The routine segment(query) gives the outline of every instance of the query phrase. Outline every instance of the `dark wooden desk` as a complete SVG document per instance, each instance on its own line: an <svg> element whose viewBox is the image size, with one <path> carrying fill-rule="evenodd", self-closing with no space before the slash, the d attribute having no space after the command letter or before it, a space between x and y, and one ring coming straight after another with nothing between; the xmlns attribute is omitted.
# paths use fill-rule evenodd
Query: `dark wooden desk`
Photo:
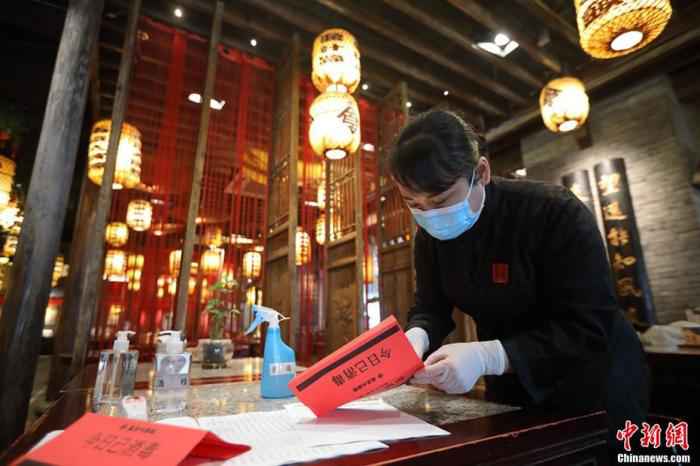
<svg viewBox="0 0 700 466"><path fill-rule="evenodd" d="M608 464L606 441L606 415L602 412L575 416L524 410L519 410L440 426L453 434L447 437L403 441L392 443L389 448L381 451L342 457L316 463L324 465L356 465L397 463L435 465L449 464L530 465L571 465L575 464L596 465ZM94 378L89 367L83 376L77 378L68 385L57 402L21 437L0 458L0 464L10 461L28 450L50 431L65 428L90 409L91 392L89 385ZM245 382L259 378L258 374L234 376L223 379L195 379L194 384ZM471 396L479 398L478 393Z"/></svg>

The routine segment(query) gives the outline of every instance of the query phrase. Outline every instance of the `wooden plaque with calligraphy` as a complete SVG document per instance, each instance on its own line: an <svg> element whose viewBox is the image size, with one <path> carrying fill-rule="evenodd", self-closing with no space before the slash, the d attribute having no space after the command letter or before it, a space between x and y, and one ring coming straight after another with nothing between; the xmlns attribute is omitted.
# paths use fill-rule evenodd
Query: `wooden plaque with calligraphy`
<svg viewBox="0 0 700 466"><path fill-rule="evenodd" d="M608 250L618 300L628 319L636 324L655 324L655 312L647 274L626 175L624 159L618 158L605 161L595 165L594 169Z"/></svg>
<svg viewBox="0 0 700 466"><path fill-rule="evenodd" d="M594 212L594 203L589 177L588 170L581 170L564 175L562 178L562 184L574 193L586 206L591 212Z"/></svg>

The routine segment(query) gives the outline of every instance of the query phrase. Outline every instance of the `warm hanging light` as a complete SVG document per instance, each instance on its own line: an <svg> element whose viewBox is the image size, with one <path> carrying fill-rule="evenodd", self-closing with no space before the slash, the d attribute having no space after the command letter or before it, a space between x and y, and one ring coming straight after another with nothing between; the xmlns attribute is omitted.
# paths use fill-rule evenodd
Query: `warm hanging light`
<svg viewBox="0 0 700 466"><path fill-rule="evenodd" d="M206 229L204 237L204 243L208 246L216 248L220 247L223 243L223 239L222 230L220 227L210 227Z"/></svg>
<svg viewBox="0 0 700 466"><path fill-rule="evenodd" d="M326 201L325 182L326 181L322 180L318 187L317 192L317 204L320 209L325 209Z"/></svg>
<svg viewBox="0 0 700 466"><path fill-rule="evenodd" d="M224 250L217 248L210 248L202 254L201 260L200 262L202 273L205 274L217 273L220 269L223 263L224 255Z"/></svg>
<svg viewBox="0 0 700 466"><path fill-rule="evenodd" d="M261 271L262 257L260 253L255 251L249 251L244 254L243 259L243 275L247 278L255 279L259 277Z"/></svg>
<svg viewBox="0 0 700 466"><path fill-rule="evenodd" d="M317 219L315 225L315 234L316 242L321 245L325 245L325 214L321 214Z"/></svg>
<svg viewBox="0 0 700 466"><path fill-rule="evenodd" d="M11 257L15 255L18 243L18 237L10 233L6 238L3 249L3 255L7 257Z"/></svg>
<svg viewBox="0 0 700 466"><path fill-rule="evenodd" d="M55 260L54 267L52 274L52 282L51 286L56 287L60 278L61 278L63 274L64 264L64 258L62 255L58 255Z"/></svg>
<svg viewBox="0 0 700 466"><path fill-rule="evenodd" d="M582 82L574 77L562 77L551 81L543 88L540 94L540 107L543 120L547 128L554 132L567 132L578 128L584 124L588 116L590 110L588 97Z"/></svg>
<svg viewBox="0 0 700 466"><path fill-rule="evenodd" d="M311 259L311 247L310 238L308 234L299 226L297 229L295 241L296 242L295 255L295 262L297 266L300 266L309 263Z"/></svg>
<svg viewBox="0 0 700 466"><path fill-rule="evenodd" d="M143 200L133 200L128 205L126 219L127 225L135 231L141 232L146 230L150 227L152 219L152 207L149 201Z"/></svg>
<svg viewBox="0 0 700 466"><path fill-rule="evenodd" d="M577 21L580 37L580 43L584 51L593 57L605 59L619 57L643 48L659 36L666 26L672 14L671 2L667 0L574 0Z"/></svg>
<svg viewBox="0 0 700 466"><path fill-rule="evenodd" d="M359 111L356 101L351 95L337 92L326 92L316 97L309 110L312 121L309 130L309 138L311 146L316 154L332 160L339 160L356 151L360 144L360 122Z"/></svg>
<svg viewBox="0 0 700 466"><path fill-rule="evenodd" d="M126 224L121 222L112 222L107 225L105 232L105 239L108 244L114 247L120 247L126 244L128 240L128 228Z"/></svg>
<svg viewBox="0 0 700 466"><path fill-rule="evenodd" d="M20 211L15 202L13 202L4 207L0 207L0 226L5 229L10 229L16 222L18 218Z"/></svg>
<svg viewBox="0 0 700 466"><path fill-rule="evenodd" d="M325 31L316 37L313 47L312 56L312 80L315 87L321 92L332 91L347 92L351 93L355 91L360 81L361 76L360 61L360 55L357 42L353 35L344 29L334 28Z"/></svg>
<svg viewBox="0 0 700 466"><path fill-rule="evenodd" d="M127 268L127 257L123 250L111 249L106 252L104 272L103 278L109 281L116 282L123 282L127 280L126 274Z"/></svg>
<svg viewBox="0 0 700 466"><path fill-rule="evenodd" d="M15 172L16 170L16 165L13 160L5 156L0 156L0 208L8 206L10 200Z"/></svg>
<svg viewBox="0 0 700 466"><path fill-rule="evenodd" d="M123 123L118 149L116 166L113 181L113 189L132 188L139 184L141 172L141 134L133 125ZM111 127L111 120L104 119L94 124L90 138L88 158L88 178L99 186L102 182Z"/></svg>
<svg viewBox="0 0 700 466"><path fill-rule="evenodd" d="M169 257L169 271L172 276L176 276L179 274L180 266L181 262L182 250L178 249L179 250L174 250L170 252Z"/></svg>
<svg viewBox="0 0 700 466"><path fill-rule="evenodd" d="M256 287L249 287L246 291L246 303L249 304L257 304L257 291Z"/></svg>

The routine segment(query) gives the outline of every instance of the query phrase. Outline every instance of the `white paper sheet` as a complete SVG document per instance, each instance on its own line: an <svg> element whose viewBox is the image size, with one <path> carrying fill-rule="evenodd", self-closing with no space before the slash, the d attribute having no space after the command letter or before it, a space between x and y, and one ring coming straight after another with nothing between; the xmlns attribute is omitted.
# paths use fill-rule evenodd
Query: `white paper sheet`
<svg viewBox="0 0 700 466"><path fill-rule="evenodd" d="M381 441L387 441L421 437L450 435L446 431L400 411L381 400L362 400L346 404L327 416L317 418L310 410L300 403L288 404L284 410L245 413L236 415L196 418L175 418L164 421L170 424L209 430L226 441L250 445L251 450L222 464L229 466L261 464L274 466L298 462L304 462L379 449L388 447Z"/></svg>
<svg viewBox="0 0 700 466"><path fill-rule="evenodd" d="M451 435L448 431L432 425L416 417L398 410L380 399L355 401L342 406L329 415L318 418L306 407L298 403L284 406L288 413L296 422L294 431L304 437L306 442L347 442L372 440L389 441L413 438Z"/></svg>
<svg viewBox="0 0 700 466"><path fill-rule="evenodd" d="M243 454L224 462L221 466L273 466L312 461L359 453L387 448L386 444L375 441L337 445L310 447L287 445L282 446L270 444L267 448L257 447Z"/></svg>

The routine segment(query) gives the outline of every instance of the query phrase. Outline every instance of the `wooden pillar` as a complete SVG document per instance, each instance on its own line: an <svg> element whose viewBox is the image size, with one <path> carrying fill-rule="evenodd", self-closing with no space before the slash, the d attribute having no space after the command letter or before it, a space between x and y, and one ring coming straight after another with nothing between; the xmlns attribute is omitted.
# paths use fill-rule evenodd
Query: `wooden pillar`
<svg viewBox="0 0 700 466"><path fill-rule="evenodd" d="M273 146L268 161L268 183L267 234L265 246L265 254L263 290L263 304L270 307L291 318L290 325L281 325L285 341L295 348L300 327L299 304L299 288L295 258L299 203L298 196L298 177L297 173L299 117L299 64L300 42L298 35L294 34L277 73L276 82L276 100L273 124Z"/></svg>
<svg viewBox="0 0 700 466"><path fill-rule="evenodd" d="M389 151L401 129L408 121L408 113L406 105L408 92L406 84L402 82L389 92L379 106L379 123L378 132L379 136L377 182L379 189L377 212L378 216L377 240L379 259L379 287L382 319L394 314L403 327L406 323L407 313L413 303L415 286L415 271L413 253L413 240L415 232L415 224L397 189L386 173L385 166Z"/></svg>
<svg viewBox="0 0 700 466"><path fill-rule="evenodd" d="M110 133L102 181L95 204L93 223L89 229L81 262L83 266L77 279L80 285L78 299L72 302L77 306L67 312L78 313L71 362L68 378L75 376L83 368L90 338L90 331L99 302L101 293L104 261L104 236L112 198L112 187L116 166L118 146L125 117L137 29L141 0L133 0L130 6L127 27L124 38L123 51L115 93Z"/></svg>
<svg viewBox="0 0 700 466"><path fill-rule="evenodd" d="M69 4L56 60L25 209L25 216L12 272L13 278L5 299L0 327L0 422L0 450L4 450L12 440L23 432L32 389L55 257L58 252L75 162L87 96L90 53L97 38L103 5L103 0L72 0Z"/></svg>
<svg viewBox="0 0 700 466"><path fill-rule="evenodd" d="M71 244L71 249L68 259L70 273L64 282L64 302L60 313L53 344L53 355L51 361L49 380L46 397L49 402L55 400L59 397L61 389L68 383L74 344L76 327L80 313L81 279L84 273L84 259L87 255L85 251L89 231L94 222L95 206L98 193L97 186L85 176L82 181L80 199Z"/></svg>
<svg viewBox="0 0 700 466"><path fill-rule="evenodd" d="M207 144L210 110L210 102L212 98L218 58L218 45L220 40L222 19L224 10L224 4L222 0L218 0L214 14L209 45L207 67L203 96L194 167L187 219L185 236L180 263L177 291L175 328L185 332L188 298L188 289L190 270L196 236L196 219L199 207L206 149Z"/></svg>
<svg viewBox="0 0 700 466"><path fill-rule="evenodd" d="M324 292L327 296L326 319L326 351L332 352L365 331L364 263L365 258L365 246L363 232L365 220L362 162L363 154L361 149L341 160L326 160L327 167L326 221L334 235L327 237L324 246L326 254Z"/></svg>

